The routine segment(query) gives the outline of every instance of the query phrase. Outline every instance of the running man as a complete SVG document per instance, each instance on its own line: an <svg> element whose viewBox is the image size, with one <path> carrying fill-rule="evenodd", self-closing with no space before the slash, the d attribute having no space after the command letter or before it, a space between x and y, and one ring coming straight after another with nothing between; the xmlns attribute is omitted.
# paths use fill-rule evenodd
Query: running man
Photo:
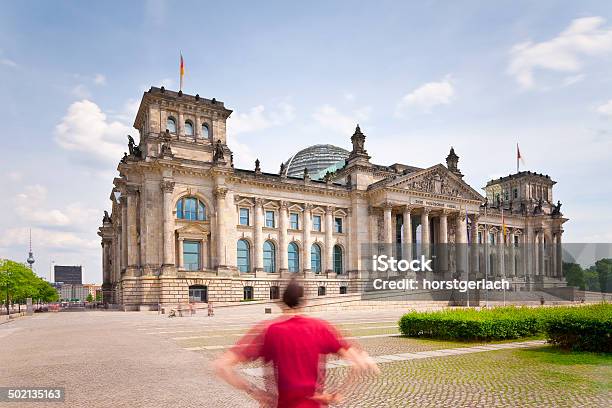
<svg viewBox="0 0 612 408"><path fill-rule="evenodd" d="M220 377L234 387L246 392L263 406L277 406L283 408L316 408L339 402L342 397L339 391L327 394L323 389L325 378L325 356L329 354L337 354L352 364L352 371L349 378L359 373L379 373L378 367L365 351L359 350L347 343L331 325L321 320L300 315L302 289L296 281L291 281L283 293L283 301L286 307L282 317L258 326L245 335L235 346L215 361L215 370ZM260 359L272 365L277 389L267 391L257 387L235 371L235 365Z"/></svg>

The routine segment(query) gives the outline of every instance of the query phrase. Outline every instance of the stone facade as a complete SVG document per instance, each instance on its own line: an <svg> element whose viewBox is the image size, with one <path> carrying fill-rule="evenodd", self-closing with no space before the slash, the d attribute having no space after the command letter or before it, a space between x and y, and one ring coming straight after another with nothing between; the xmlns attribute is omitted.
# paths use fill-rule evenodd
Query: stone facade
<svg viewBox="0 0 612 408"><path fill-rule="evenodd" d="M444 165L439 164L423 169L400 164L384 166L371 163L365 145L365 137L358 125L351 139L353 147L344 166L329 173L321 180L311 179L306 171L303 177L290 177L282 170L277 174L262 173L257 162L254 170L234 169L232 152L226 142L226 121L231 113L222 102L151 87L144 95L134 125L141 137L138 146L130 136L129 153L121 159L110 197L112 205L111 214L105 214L99 233L102 239L104 300L131 309L154 307L160 304L187 303L190 299L190 288L201 290L192 294L191 300L221 302L266 299L276 295L293 275L303 278L306 296L327 296L360 291L367 276L363 258L364 244L376 242L399 245L420 244L419 250L427 253L429 246L449 243L498 242L502 253L509 254L513 247L523 244L540 244L520 257L499 255L500 267L496 270L505 276L534 275L561 280L560 250L563 219L559 206L552 205L552 182L549 177L525 172L490 182L486 186L487 199L464 182L458 167L459 158L452 149ZM459 250L444 254L437 267L445 271L461 272L463 263L480 264L485 257L479 249L468 253Z"/></svg>

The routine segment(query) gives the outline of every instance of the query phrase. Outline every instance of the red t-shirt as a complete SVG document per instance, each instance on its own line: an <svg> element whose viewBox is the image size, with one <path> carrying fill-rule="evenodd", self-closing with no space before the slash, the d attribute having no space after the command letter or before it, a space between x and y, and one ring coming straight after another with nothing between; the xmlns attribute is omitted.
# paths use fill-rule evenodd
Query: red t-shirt
<svg viewBox="0 0 612 408"><path fill-rule="evenodd" d="M319 403L310 399L324 382L325 368L325 355L338 352L342 348L348 348L348 344L333 327L321 320L297 315L287 318L282 318L255 328L241 339L232 350L246 360L254 360L261 358L273 364L278 392L278 407L304 408L319 407Z"/></svg>

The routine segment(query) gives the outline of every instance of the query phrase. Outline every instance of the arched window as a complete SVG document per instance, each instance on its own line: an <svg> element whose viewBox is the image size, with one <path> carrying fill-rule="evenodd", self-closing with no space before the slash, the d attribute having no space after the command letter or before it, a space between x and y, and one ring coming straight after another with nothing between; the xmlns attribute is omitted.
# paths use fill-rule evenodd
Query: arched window
<svg viewBox="0 0 612 408"><path fill-rule="evenodd" d="M177 129L176 125L176 121L173 117L169 117L167 118L166 129L171 133L176 133L176 129Z"/></svg>
<svg viewBox="0 0 612 408"><path fill-rule="evenodd" d="M184 197L178 200L176 210L178 219L193 220L202 221L206 220L206 208L203 202L198 199L194 197Z"/></svg>
<svg viewBox="0 0 612 408"><path fill-rule="evenodd" d="M192 121L185 121L185 135L188 136L193 136L194 134L194 128L192 123L190 122Z"/></svg>
<svg viewBox="0 0 612 408"><path fill-rule="evenodd" d="M343 253L342 249L339 245L335 245L333 249L333 256L334 272L337 274L342 274L343 272Z"/></svg>
<svg viewBox="0 0 612 408"><path fill-rule="evenodd" d="M311 248L311 270L315 273L320 273L321 271L321 249L319 245L317 244L313 244Z"/></svg>
<svg viewBox="0 0 612 408"><path fill-rule="evenodd" d="M269 272L271 273L276 272L276 255L275 246L273 242L269 241L265 241L263 245L263 267L265 272Z"/></svg>
<svg viewBox="0 0 612 408"><path fill-rule="evenodd" d="M288 246L288 268L289 272L298 272L299 270L299 248L297 244L293 242L291 242Z"/></svg>
<svg viewBox="0 0 612 408"><path fill-rule="evenodd" d="M239 271L246 273L251 271L250 262L250 247L249 242L243 239L239 239L237 243L237 266Z"/></svg>
<svg viewBox="0 0 612 408"><path fill-rule="evenodd" d="M210 135L209 126L205 123L203 124L202 125L202 138L207 139L211 136Z"/></svg>

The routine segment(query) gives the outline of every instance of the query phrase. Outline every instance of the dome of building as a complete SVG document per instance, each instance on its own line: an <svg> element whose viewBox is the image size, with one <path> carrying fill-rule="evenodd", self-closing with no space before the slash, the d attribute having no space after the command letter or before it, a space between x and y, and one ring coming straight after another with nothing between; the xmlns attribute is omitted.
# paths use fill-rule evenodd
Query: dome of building
<svg viewBox="0 0 612 408"><path fill-rule="evenodd" d="M344 162L349 156L350 152L342 148L328 144L318 144L306 148L296 153L285 162L285 170L288 177L303 177L304 170L306 167L311 178L316 179L325 175L320 172L340 162Z"/></svg>

